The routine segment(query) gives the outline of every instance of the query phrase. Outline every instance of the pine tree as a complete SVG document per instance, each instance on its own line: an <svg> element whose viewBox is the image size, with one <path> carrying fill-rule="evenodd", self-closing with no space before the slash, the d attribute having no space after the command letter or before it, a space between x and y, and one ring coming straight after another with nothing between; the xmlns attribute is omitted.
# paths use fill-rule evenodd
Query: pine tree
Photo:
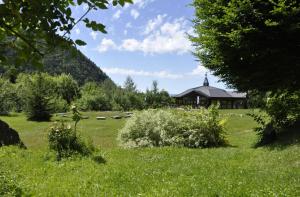
<svg viewBox="0 0 300 197"><path fill-rule="evenodd" d="M50 99L49 95L52 94L48 91L52 89L51 88L49 82L48 80L47 82L47 77L42 74L38 73L40 74L33 75L32 78L27 81L27 88L26 107L25 111L28 119L30 120L37 121L49 121L51 117L51 106Z"/></svg>
<svg viewBox="0 0 300 197"><path fill-rule="evenodd" d="M124 83L124 89L129 92L137 92L136 87L136 85L133 80L130 76L127 76L127 77Z"/></svg>

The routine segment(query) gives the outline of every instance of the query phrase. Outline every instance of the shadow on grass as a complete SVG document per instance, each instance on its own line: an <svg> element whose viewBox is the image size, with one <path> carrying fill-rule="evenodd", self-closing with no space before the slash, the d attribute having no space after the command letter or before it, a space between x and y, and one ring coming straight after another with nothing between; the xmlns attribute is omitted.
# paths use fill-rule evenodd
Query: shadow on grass
<svg viewBox="0 0 300 197"><path fill-rule="evenodd" d="M299 121L290 127L285 129L273 136L273 140L268 143L257 143L255 146L256 148L261 147L266 147L272 149L284 149L290 147L288 146L296 145L300 145L300 121Z"/></svg>
<svg viewBox="0 0 300 197"><path fill-rule="evenodd" d="M229 142L225 142L227 143L220 145L216 146L204 147L207 148L238 148L238 146L236 145L229 144Z"/></svg>
<svg viewBox="0 0 300 197"><path fill-rule="evenodd" d="M104 159L105 158L100 155L95 155L97 156L93 156L92 159L92 160L98 164L105 164L107 161Z"/></svg>
<svg viewBox="0 0 300 197"><path fill-rule="evenodd" d="M20 116L16 113L0 113L0 118L1 116L4 117L15 117Z"/></svg>

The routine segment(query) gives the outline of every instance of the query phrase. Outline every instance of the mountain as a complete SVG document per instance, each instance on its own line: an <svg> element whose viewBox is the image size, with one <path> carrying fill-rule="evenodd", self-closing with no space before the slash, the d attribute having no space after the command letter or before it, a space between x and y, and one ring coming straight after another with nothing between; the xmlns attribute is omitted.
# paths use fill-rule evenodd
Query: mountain
<svg viewBox="0 0 300 197"><path fill-rule="evenodd" d="M81 52L74 47L70 47L70 49L67 49L58 47L51 51L47 53L43 58L43 62L44 66L42 71L50 74L55 75L63 73L69 74L81 85L88 81L92 81L100 83L107 80L114 84L114 83L98 66ZM28 73L33 72L37 69L30 65L23 66L17 67L17 72L24 72ZM0 74L8 71L4 67L0 65Z"/></svg>

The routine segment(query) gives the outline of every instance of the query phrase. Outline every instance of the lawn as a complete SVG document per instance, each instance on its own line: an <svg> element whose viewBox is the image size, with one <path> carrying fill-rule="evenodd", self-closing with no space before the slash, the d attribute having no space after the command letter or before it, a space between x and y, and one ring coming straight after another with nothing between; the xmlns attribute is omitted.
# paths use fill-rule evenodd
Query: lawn
<svg viewBox="0 0 300 197"><path fill-rule="evenodd" d="M79 128L82 136L92 139L95 145L99 147L107 163L99 164L88 158L76 158L55 162L53 154L47 150L47 129L52 123L45 123L27 122L23 114L15 114L9 117L0 117L18 131L28 150L21 150L11 147L0 149L0 171L6 171L8 175L18 187L22 189L23 193L35 196L300 196L300 149L299 144L295 144L278 148L274 147L252 148L257 138L252 129L256 126L252 119L245 115L249 110L221 110L222 116L228 120L226 128L230 146L221 148L201 149L173 148L148 148L131 150L119 148L116 138L119 129L124 125L126 120L119 120L109 119L104 121L96 120L96 116L110 116L114 114L107 112L98 113L94 112L86 113L90 118L79 123ZM54 116L53 121L60 118Z"/></svg>

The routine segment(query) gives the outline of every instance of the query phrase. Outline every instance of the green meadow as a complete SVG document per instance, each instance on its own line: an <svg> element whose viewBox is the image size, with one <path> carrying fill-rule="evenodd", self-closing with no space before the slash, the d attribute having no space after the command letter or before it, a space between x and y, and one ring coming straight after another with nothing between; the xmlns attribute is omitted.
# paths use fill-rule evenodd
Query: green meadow
<svg viewBox="0 0 300 197"><path fill-rule="evenodd" d="M227 119L226 129L229 146L219 148L199 149L177 148L173 147L159 148L122 149L118 145L117 139L118 130L125 124L126 119L117 120L110 118L106 120L96 120L96 116L104 116L108 117L118 114L117 112L93 112L83 113L90 118L83 120L78 124L78 129L83 137L90 139L99 150L98 154L105 158L106 163L97 163L92 158L77 157L56 162L54 153L48 151L47 136L47 130L54 121L62 119L69 121L71 119L54 116L51 122L28 122L23 114L14 114L0 117L4 121L19 132L21 138L27 147L27 150L19 149L15 147L6 147L0 148L0 170L6 173L15 186L19 188L24 196L296 196L300 196L300 150L299 143L280 146L270 146L257 148L253 147L258 138L253 130L256 124L252 119L245 114L251 110L221 110L221 116Z"/></svg>

